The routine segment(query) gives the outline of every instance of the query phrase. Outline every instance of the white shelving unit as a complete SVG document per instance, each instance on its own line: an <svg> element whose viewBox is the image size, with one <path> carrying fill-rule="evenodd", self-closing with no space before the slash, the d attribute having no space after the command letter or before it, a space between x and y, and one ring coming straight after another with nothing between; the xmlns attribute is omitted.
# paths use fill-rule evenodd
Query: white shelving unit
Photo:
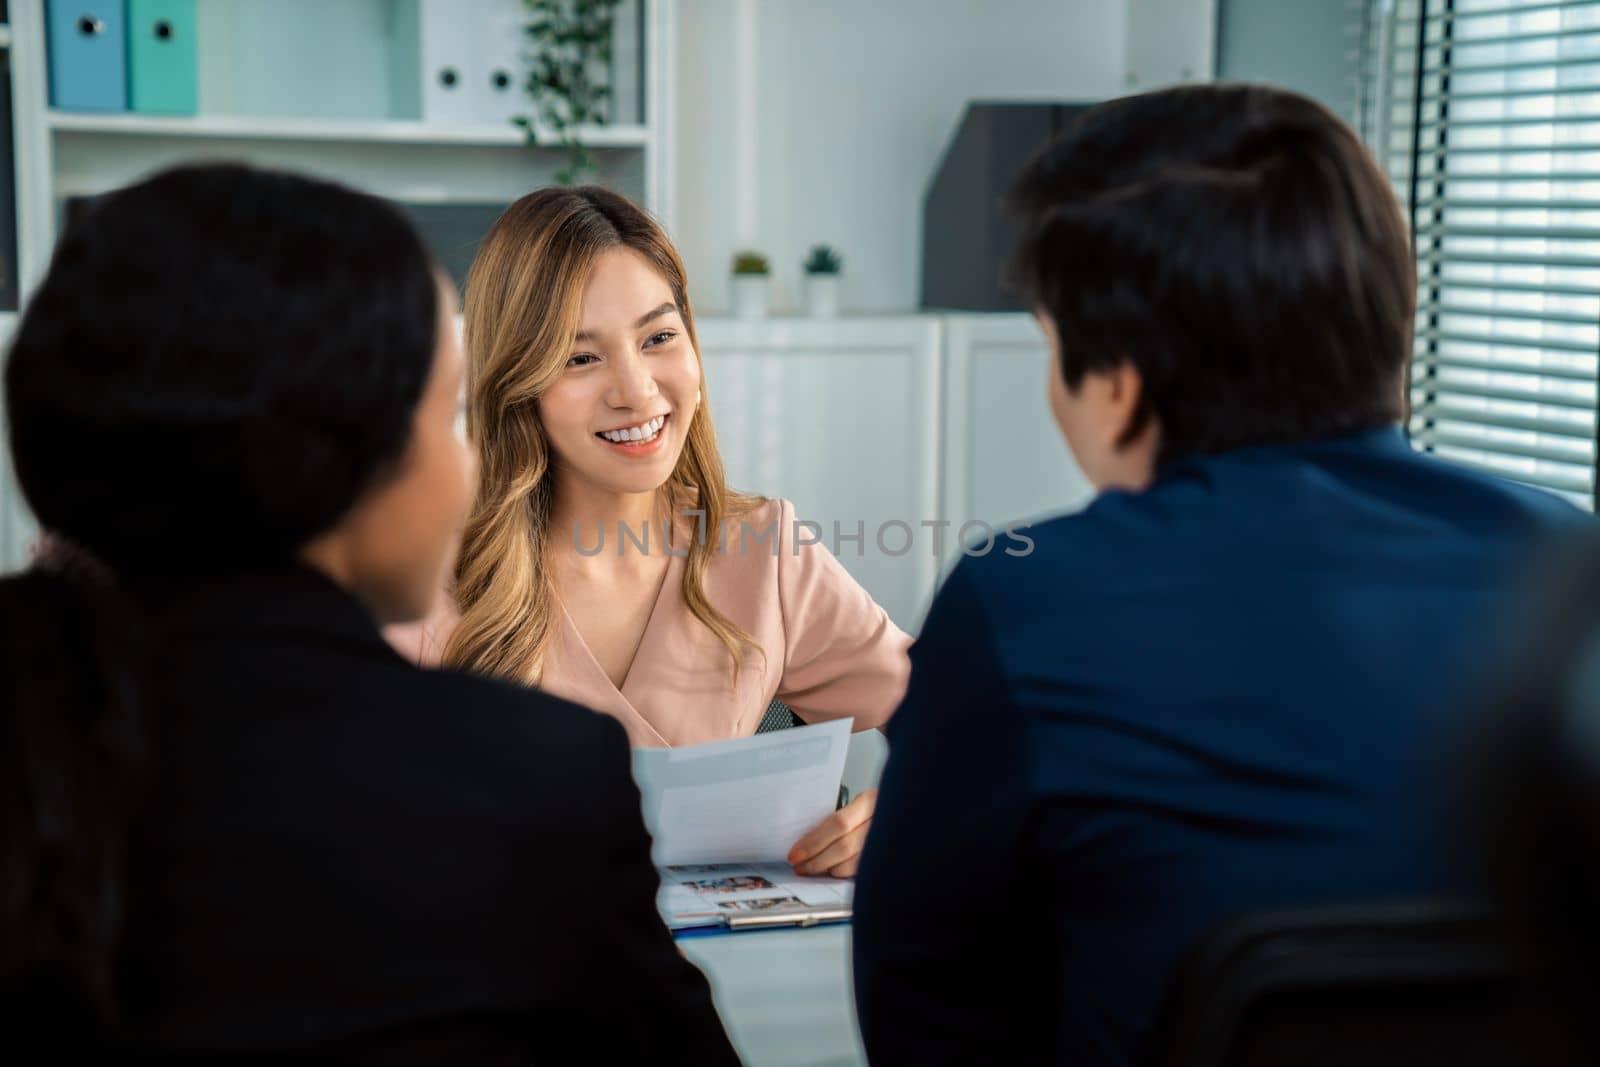
<svg viewBox="0 0 1600 1067"><path fill-rule="evenodd" d="M387 119L366 120L205 115L190 118L131 114L74 113L51 110L46 119L51 130L60 133L142 135L155 137L216 138L282 141L337 141L357 143L463 145L526 148L524 132L512 126L448 125L411 120ZM579 132L580 141L592 148L646 148L650 142L650 130L642 125L584 127ZM535 130L541 143L552 144L553 134Z"/></svg>
<svg viewBox="0 0 1600 1067"><path fill-rule="evenodd" d="M224 158L315 174L413 204L504 204L552 180L565 163L565 151L548 132L535 131L539 144L530 147L522 130L510 124L428 122L386 114L391 67L406 60L382 32L404 0L201 0L199 11L200 114L192 117L64 112L48 108L44 0L11 0L20 228L27 230L19 252L25 297L49 261L64 200L106 192L163 167L197 159ZM671 163L673 0L631 0L638 19L642 107L639 122L584 128L578 135L598 160L600 181L635 197L668 223L673 215Z"/></svg>
<svg viewBox="0 0 1600 1067"><path fill-rule="evenodd" d="M546 133L533 148L512 124L426 122L393 110L391 76L413 58L388 31L409 0L199 0L199 114L193 117L63 112L49 107L45 0L10 0L10 25L0 27L0 47L10 47L17 204L18 275L24 304L48 265L67 199L104 193L164 167L188 161L223 158L315 174L411 204L502 205L552 180L565 163L565 151ZM640 200L669 226L674 215L672 157L675 0L625 0L618 17L630 19L629 60L638 64L628 90L638 89L638 102L619 117L638 120L580 130L580 139L598 157L600 180ZM21 565L35 535L7 462L0 462L0 572ZM0 351L9 341L17 316L0 312Z"/></svg>

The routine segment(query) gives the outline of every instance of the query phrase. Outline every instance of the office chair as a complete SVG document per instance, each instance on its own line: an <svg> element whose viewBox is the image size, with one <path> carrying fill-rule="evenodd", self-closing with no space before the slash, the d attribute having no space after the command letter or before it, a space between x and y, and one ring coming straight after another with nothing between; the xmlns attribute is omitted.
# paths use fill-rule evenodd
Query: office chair
<svg viewBox="0 0 1600 1067"><path fill-rule="evenodd" d="M1477 906L1460 901L1419 899L1257 913L1227 921L1202 941L1178 972L1147 1060L1154 1067L1488 1067L1572 1064L1543 1023L1533 987L1500 944L1497 929Z"/></svg>
<svg viewBox="0 0 1600 1067"><path fill-rule="evenodd" d="M757 734L799 726L804 724L788 706L781 701L773 700L769 705L756 729Z"/></svg>
<svg viewBox="0 0 1600 1067"><path fill-rule="evenodd" d="M1509 605L1503 616L1504 649L1479 686L1478 720L1461 785L1467 840L1474 845L1493 898L1513 938L1539 969L1550 1014L1563 1021L1568 1039L1586 1050L1588 1062L1600 1062L1600 982L1595 963L1600 954L1600 869L1600 539L1589 524L1566 539L1541 546L1539 565L1524 579L1522 603Z"/></svg>

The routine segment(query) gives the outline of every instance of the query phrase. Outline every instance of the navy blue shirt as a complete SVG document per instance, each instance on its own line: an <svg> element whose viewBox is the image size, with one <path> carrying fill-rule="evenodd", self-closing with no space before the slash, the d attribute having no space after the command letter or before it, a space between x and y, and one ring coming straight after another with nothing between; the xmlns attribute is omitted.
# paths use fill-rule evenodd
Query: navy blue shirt
<svg viewBox="0 0 1600 1067"><path fill-rule="evenodd" d="M909 692L887 729L891 750L858 881L854 940L858 1009L873 1064L980 1063L1130 1064L1140 1057L1177 961L1192 943L1226 916L1259 908L1453 888L1436 819L1440 756L1466 680L1504 590L1541 535L1590 520L1560 499L1421 456L1391 427L1346 437L1240 451L1166 464L1145 493L1105 493L1085 511L1026 530L1035 545L962 560L938 595L914 648Z"/></svg>

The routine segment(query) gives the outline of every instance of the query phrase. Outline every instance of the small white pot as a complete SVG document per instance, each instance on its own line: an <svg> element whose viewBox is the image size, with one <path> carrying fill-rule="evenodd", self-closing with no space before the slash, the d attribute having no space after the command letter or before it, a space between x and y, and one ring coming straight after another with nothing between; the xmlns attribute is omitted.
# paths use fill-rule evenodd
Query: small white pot
<svg viewBox="0 0 1600 1067"><path fill-rule="evenodd" d="M735 317L741 319L761 319L767 317L769 297L769 278L765 275L732 275L731 280L732 312Z"/></svg>
<svg viewBox="0 0 1600 1067"><path fill-rule="evenodd" d="M838 274L808 274L805 277L806 308L809 316L817 318L832 318L839 316L840 304L840 279Z"/></svg>

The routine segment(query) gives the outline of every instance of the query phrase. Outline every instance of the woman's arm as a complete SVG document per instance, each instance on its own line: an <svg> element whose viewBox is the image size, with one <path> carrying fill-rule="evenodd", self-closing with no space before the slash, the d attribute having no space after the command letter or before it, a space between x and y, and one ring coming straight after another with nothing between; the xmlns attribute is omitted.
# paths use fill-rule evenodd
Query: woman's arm
<svg viewBox="0 0 1600 1067"><path fill-rule="evenodd" d="M849 716L857 730L883 726L904 696L910 669L908 653L911 640L821 543L794 544L794 511L789 501L780 501L778 592L785 636L783 668L776 695L808 723Z"/></svg>
<svg viewBox="0 0 1600 1067"><path fill-rule="evenodd" d="M780 501L779 596L786 638L783 672L776 695L807 722L849 716L857 729L882 728L905 694L910 669L909 650L911 640L822 544L794 544L794 512L788 501ZM799 840L786 857L800 874L853 877L876 808L877 790L865 790Z"/></svg>

